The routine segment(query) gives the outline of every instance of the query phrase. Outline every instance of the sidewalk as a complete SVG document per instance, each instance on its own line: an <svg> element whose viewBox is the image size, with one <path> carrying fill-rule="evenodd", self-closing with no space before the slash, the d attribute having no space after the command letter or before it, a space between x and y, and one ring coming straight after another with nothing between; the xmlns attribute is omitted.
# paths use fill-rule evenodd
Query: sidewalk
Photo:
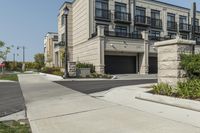
<svg viewBox="0 0 200 133"><path fill-rule="evenodd" d="M33 133L200 133L200 128L190 125L174 121L167 119L128 107L117 104L112 103L104 100L93 98L88 95L83 94L64 87L48 80L43 76L35 74L30 75L19 75L19 79L25 100L27 108L27 115L29 119Z"/></svg>
<svg viewBox="0 0 200 133"><path fill-rule="evenodd" d="M161 104L147 101L140 100L135 98L138 94L139 93L146 91L150 89L149 87L153 85L154 84L142 84L144 85L139 85L129 86L119 87L111 89L111 90L98 93L95 93L91 94L91 96L114 103L129 107L135 109L150 113L164 118L169 119L183 123L184 123L195 126L200 128L200 113L195 111L185 109L171 106Z"/></svg>

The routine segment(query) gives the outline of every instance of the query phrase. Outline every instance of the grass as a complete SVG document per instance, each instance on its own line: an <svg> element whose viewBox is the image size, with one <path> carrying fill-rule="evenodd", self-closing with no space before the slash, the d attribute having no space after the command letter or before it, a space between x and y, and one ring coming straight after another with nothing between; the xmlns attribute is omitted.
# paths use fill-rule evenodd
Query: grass
<svg viewBox="0 0 200 133"><path fill-rule="evenodd" d="M30 128L31 127L27 124L20 124L20 122L15 121L12 121L8 122L0 122L0 133L31 133Z"/></svg>
<svg viewBox="0 0 200 133"><path fill-rule="evenodd" d="M0 73L0 80L5 80L18 81L18 77L17 74L3 74L1 75Z"/></svg>

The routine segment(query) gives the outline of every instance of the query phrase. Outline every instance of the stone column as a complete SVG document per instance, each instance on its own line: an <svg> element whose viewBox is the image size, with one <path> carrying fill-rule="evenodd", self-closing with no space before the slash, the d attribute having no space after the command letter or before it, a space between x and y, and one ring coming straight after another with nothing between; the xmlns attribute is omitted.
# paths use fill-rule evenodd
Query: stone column
<svg viewBox="0 0 200 133"><path fill-rule="evenodd" d="M95 65L95 69L97 73L104 74L104 69L105 67L104 60L105 56L104 58L105 53L104 55L105 51L104 53L105 49L105 46L104 48L105 44L105 39L104 30L104 26L100 25L98 26L97 27L97 35L99 38L99 42L100 42L98 46L98 53L97 53L99 57L98 61L98 65Z"/></svg>
<svg viewBox="0 0 200 133"><path fill-rule="evenodd" d="M148 36L148 31L143 31L142 34L144 41L144 54L142 55L140 55L140 60L141 58L140 62L141 60L140 65L141 63L140 68L140 74L148 74L149 70L149 51Z"/></svg>
<svg viewBox="0 0 200 133"><path fill-rule="evenodd" d="M178 35L176 39L159 42L156 42L155 45L158 49L158 83L168 83L169 85L176 86L178 81L182 81L186 78L185 75L186 73L181 69L179 64L181 60L180 59L180 55L183 53L192 53L192 46L195 45L196 42L194 41L181 39Z"/></svg>

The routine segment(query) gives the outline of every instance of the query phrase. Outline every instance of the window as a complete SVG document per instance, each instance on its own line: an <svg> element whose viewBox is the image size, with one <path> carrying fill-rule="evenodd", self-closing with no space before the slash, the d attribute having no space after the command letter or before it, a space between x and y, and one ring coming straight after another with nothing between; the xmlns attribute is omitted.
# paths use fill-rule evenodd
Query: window
<svg viewBox="0 0 200 133"><path fill-rule="evenodd" d="M146 16L146 9L142 7L136 7L136 16Z"/></svg>
<svg viewBox="0 0 200 133"><path fill-rule="evenodd" d="M61 25L63 26L65 23L65 16L63 14L61 17Z"/></svg>
<svg viewBox="0 0 200 133"><path fill-rule="evenodd" d="M96 0L96 8L101 9L108 10L108 0Z"/></svg>
<svg viewBox="0 0 200 133"><path fill-rule="evenodd" d="M160 11L156 10L151 10L151 18L156 19L160 19Z"/></svg>
<svg viewBox="0 0 200 133"><path fill-rule="evenodd" d="M195 25L198 26L199 26L199 19L196 19ZM193 23L193 17L192 19L192 25Z"/></svg>
<svg viewBox="0 0 200 133"><path fill-rule="evenodd" d="M122 3L120 3L116 2L115 5L115 11L118 12L124 13L127 12L126 4Z"/></svg>
<svg viewBox="0 0 200 133"><path fill-rule="evenodd" d="M65 39L65 34L64 32L61 36L61 41L63 41L64 43Z"/></svg>
<svg viewBox="0 0 200 133"><path fill-rule="evenodd" d="M151 32L151 36L156 37L160 37L160 31L158 31L152 30Z"/></svg>
<svg viewBox="0 0 200 133"><path fill-rule="evenodd" d="M142 34L143 31L147 31L146 30L145 28L136 28L136 33L141 34Z"/></svg>
<svg viewBox="0 0 200 133"><path fill-rule="evenodd" d="M185 16L181 16L180 14L179 19L179 23L183 24L187 24L187 17Z"/></svg>
<svg viewBox="0 0 200 133"><path fill-rule="evenodd" d="M97 18L100 18L109 19L108 3L108 0L96 0L96 6L95 4L96 9L95 14Z"/></svg>
<svg viewBox="0 0 200 133"><path fill-rule="evenodd" d="M116 35L119 36L127 36L127 26L116 26L115 29Z"/></svg>
<svg viewBox="0 0 200 133"><path fill-rule="evenodd" d="M182 39L188 39L188 35L186 34L180 34L182 37Z"/></svg>
<svg viewBox="0 0 200 133"><path fill-rule="evenodd" d="M172 32L168 32L168 36L171 38L175 38L177 34Z"/></svg>
<svg viewBox="0 0 200 133"><path fill-rule="evenodd" d="M175 22L175 14L169 13L167 15L167 21L171 22Z"/></svg>

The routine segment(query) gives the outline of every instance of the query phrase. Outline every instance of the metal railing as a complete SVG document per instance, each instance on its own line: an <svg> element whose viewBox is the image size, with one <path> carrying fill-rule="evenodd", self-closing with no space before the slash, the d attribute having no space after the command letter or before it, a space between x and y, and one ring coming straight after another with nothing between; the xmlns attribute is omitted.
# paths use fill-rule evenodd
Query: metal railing
<svg viewBox="0 0 200 133"><path fill-rule="evenodd" d="M115 21L118 22L118 21L123 22L130 22L131 24L131 14L130 13L122 12L115 12Z"/></svg>
<svg viewBox="0 0 200 133"><path fill-rule="evenodd" d="M142 35L135 32L130 33L126 32L122 32L110 31L105 31L104 34L105 32L105 36L116 37L130 38L133 39L142 39Z"/></svg>
<svg viewBox="0 0 200 133"><path fill-rule="evenodd" d="M151 28L155 28L162 29L162 20L160 19L151 18Z"/></svg>
<svg viewBox="0 0 200 133"><path fill-rule="evenodd" d="M177 22L169 21L167 21L167 30L173 31L177 31Z"/></svg>
<svg viewBox="0 0 200 133"><path fill-rule="evenodd" d="M151 23L151 18L147 16L144 16L139 15L135 16L135 24L140 25L149 25L150 27Z"/></svg>
<svg viewBox="0 0 200 133"><path fill-rule="evenodd" d="M190 32L191 30L191 25L186 23L180 23L179 26L179 31L185 31Z"/></svg>
<svg viewBox="0 0 200 133"><path fill-rule="evenodd" d="M106 21L104 20L110 21L111 19L111 14L110 10L103 9L97 8L96 7L95 14L95 19L101 20Z"/></svg>

